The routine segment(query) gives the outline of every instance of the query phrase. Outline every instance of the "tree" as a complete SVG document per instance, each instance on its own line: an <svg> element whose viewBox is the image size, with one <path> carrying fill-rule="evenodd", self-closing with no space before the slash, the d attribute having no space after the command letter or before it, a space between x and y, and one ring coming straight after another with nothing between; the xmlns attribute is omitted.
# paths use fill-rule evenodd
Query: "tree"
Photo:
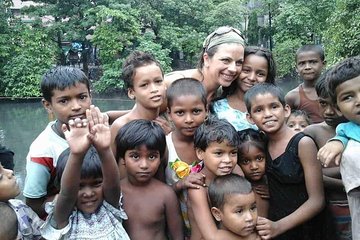
<svg viewBox="0 0 360 240"><path fill-rule="evenodd" d="M5 86L5 90L4 95L11 97L25 97L40 96L39 84L42 74L52 66L55 60L56 47L49 40L48 35L42 31L37 29L31 29L30 26L17 22L12 29L13 36L12 41L12 55L3 69L4 73L3 82Z"/></svg>

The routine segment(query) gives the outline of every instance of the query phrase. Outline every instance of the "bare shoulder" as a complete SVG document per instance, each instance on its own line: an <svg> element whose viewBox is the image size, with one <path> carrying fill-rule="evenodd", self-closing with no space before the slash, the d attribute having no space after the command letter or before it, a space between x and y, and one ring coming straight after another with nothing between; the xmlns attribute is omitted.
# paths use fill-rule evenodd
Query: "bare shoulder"
<svg viewBox="0 0 360 240"><path fill-rule="evenodd" d="M305 136L301 138L299 142L299 152L301 149L305 149L304 150L310 147L315 147L316 149L316 145L314 141L311 137L307 136Z"/></svg>
<svg viewBox="0 0 360 240"><path fill-rule="evenodd" d="M315 138L317 134L321 134L324 130L324 128L323 123L319 123L315 124L312 124L308 126L304 129L303 133L313 138Z"/></svg>
<svg viewBox="0 0 360 240"><path fill-rule="evenodd" d="M285 95L285 99L286 103L290 105L290 107L295 107L299 104L298 102L300 101L299 90L299 86L291 90Z"/></svg>
<svg viewBox="0 0 360 240"><path fill-rule="evenodd" d="M116 131L116 132L128 122L132 119L130 118L129 114L131 113L128 113L116 119L111 126L111 130L112 132Z"/></svg>

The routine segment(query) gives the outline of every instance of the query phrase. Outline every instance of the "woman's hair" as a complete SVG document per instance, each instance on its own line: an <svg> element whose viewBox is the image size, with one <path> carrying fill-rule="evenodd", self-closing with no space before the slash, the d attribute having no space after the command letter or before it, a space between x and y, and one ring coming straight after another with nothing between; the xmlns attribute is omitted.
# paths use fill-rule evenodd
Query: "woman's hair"
<svg viewBox="0 0 360 240"><path fill-rule="evenodd" d="M173 82L169 87L166 92L167 98L167 104L169 109L170 109L173 103L174 99L181 96L195 96L202 100L201 101L204 105L206 109L207 105L207 96L206 91L202 83L199 81L195 79L191 78L182 78L184 79L179 79Z"/></svg>
<svg viewBox="0 0 360 240"><path fill-rule="evenodd" d="M81 169L81 179L88 178L102 178L102 172L101 161L99 156L94 146L90 146L89 150L85 154ZM60 155L57 162L56 171L56 175L54 184L59 190L61 187L61 179L67 162L70 154L70 148L66 148Z"/></svg>
<svg viewBox="0 0 360 240"><path fill-rule="evenodd" d="M266 78L265 82L273 84L275 84L276 70L276 65L272 54L271 51L265 48L254 46L247 46L246 48L245 46L244 57L244 61L249 55L253 55L265 58L267 62L268 70L267 78ZM230 86L226 87L222 87L222 92L221 96L217 99L216 100L224 98L234 93L237 87L237 82L236 80L232 82Z"/></svg>
<svg viewBox="0 0 360 240"><path fill-rule="evenodd" d="M194 144L195 148L198 148L205 151L210 144L214 142L221 143L226 140L230 146L238 146L239 140L238 135L235 129L227 120L223 119L219 119L214 116L211 116L200 125L196 130L194 136Z"/></svg>
<svg viewBox="0 0 360 240"><path fill-rule="evenodd" d="M121 77L124 82L125 86L126 89L134 87L133 86L133 79L136 73L136 69L144 66L154 64L159 67L163 75L163 70L160 64L155 58L154 56L149 53L138 51L134 51L133 53L128 56L123 64Z"/></svg>
<svg viewBox="0 0 360 240"><path fill-rule="evenodd" d="M119 130L115 139L115 142L117 150L116 161L119 161L119 159L124 158L126 151L136 149L144 144L148 149L154 150L158 150L161 158L164 154L166 146L165 134L161 126L154 122L149 120L141 119L136 119L138 120L133 120L127 123L122 127Z"/></svg>
<svg viewBox="0 0 360 240"><path fill-rule="evenodd" d="M201 73L204 65L204 61L203 57L206 52L208 56L210 57L208 58L212 58L217 51L219 45L224 44L237 43L243 45L241 46L245 46L245 39L241 32L237 29L232 27L227 26L223 26L218 28L207 36L207 37L204 41L203 46L198 63L197 68Z"/></svg>
<svg viewBox="0 0 360 240"><path fill-rule="evenodd" d="M266 136L265 134L256 130L250 128L238 132L240 143L239 141L238 150L238 162L242 157L244 152L248 152L249 145L243 143L250 142L254 146L260 150L265 153L266 151L266 145L267 141Z"/></svg>
<svg viewBox="0 0 360 240"><path fill-rule="evenodd" d="M226 202L227 196L234 194L242 194L246 195L252 192L252 187L250 182L241 176L236 174L231 173L223 176L217 176L210 184L208 188L208 193L211 207L215 207L219 209L222 209Z"/></svg>

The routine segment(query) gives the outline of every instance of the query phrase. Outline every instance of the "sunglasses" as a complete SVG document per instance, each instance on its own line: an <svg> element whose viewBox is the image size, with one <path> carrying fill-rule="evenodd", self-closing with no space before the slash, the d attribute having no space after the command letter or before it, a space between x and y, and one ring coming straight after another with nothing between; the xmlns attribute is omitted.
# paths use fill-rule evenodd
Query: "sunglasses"
<svg viewBox="0 0 360 240"><path fill-rule="evenodd" d="M211 42L214 37L223 35L231 32L235 32L238 35L243 39L245 39L244 35L241 32L241 31L235 28L227 26L222 26L217 29L208 36L204 42L203 47L203 48L207 49L207 48Z"/></svg>

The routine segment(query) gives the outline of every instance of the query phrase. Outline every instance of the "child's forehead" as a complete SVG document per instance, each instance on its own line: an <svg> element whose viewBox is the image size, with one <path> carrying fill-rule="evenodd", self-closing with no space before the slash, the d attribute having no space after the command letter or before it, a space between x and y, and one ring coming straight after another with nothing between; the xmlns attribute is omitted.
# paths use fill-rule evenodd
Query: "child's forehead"
<svg viewBox="0 0 360 240"><path fill-rule="evenodd" d="M62 95L70 95L75 93L76 94L82 93L86 93L90 94L88 86L84 83L79 82L73 85L68 86L62 89L58 88L53 89L52 93L54 98L55 97Z"/></svg>
<svg viewBox="0 0 360 240"><path fill-rule="evenodd" d="M296 60L297 58L297 62L298 62L314 59L321 60L321 58L320 53L319 53L315 51L310 50L308 51L303 51L298 54Z"/></svg>
<svg viewBox="0 0 360 240"><path fill-rule="evenodd" d="M228 147L235 147L233 148L237 147L235 146L232 144L231 144L229 140L225 139L224 140L220 142L218 141L213 141L208 144L208 149L209 147L213 148Z"/></svg>
<svg viewBox="0 0 360 240"><path fill-rule="evenodd" d="M198 104L204 105L205 107L205 103L202 101L202 97L196 94L188 94L184 93L173 97L173 99L171 102L171 107L175 105L187 105L192 106Z"/></svg>
<svg viewBox="0 0 360 240"><path fill-rule="evenodd" d="M252 107L261 103L276 103L274 102L281 103L278 96L276 96L273 94L269 92L265 92L267 93L259 93L254 96L251 100L251 107ZM261 99L261 102L260 101Z"/></svg>
<svg viewBox="0 0 360 240"><path fill-rule="evenodd" d="M145 145L147 144L142 144L138 146L136 146L132 149L128 149L127 152L159 152L159 150L158 149L150 148L152 147Z"/></svg>
<svg viewBox="0 0 360 240"><path fill-rule="evenodd" d="M239 206L237 207L242 206L251 205L255 203L256 203L255 195L253 191L248 192L250 193L234 193L226 194L224 197L224 205Z"/></svg>

